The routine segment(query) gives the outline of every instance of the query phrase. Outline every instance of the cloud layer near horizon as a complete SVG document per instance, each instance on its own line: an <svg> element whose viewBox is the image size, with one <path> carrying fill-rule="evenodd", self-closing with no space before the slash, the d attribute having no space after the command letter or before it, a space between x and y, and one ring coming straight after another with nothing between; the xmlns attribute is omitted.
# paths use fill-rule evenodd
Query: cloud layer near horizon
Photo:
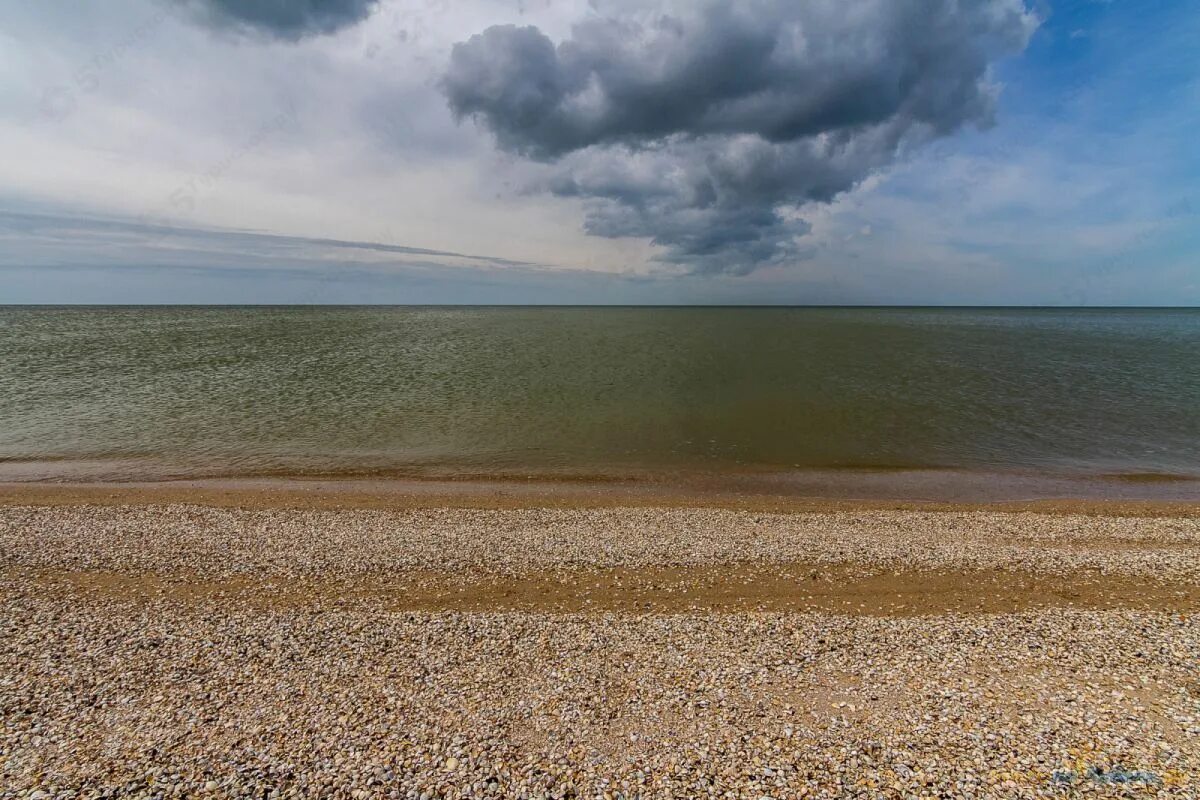
<svg viewBox="0 0 1200 800"><path fill-rule="evenodd" d="M442 87L455 116L480 120L503 151L550 164L539 187L558 196L582 198L586 204L586 231L596 236L647 238L664 249L657 258L702 273L741 273L801 256L809 226L801 217L804 204L827 203L906 152L967 125L990 125L997 88L987 79L991 62L1024 48L1037 22L1020 0L867 0L854 4L776 0L737 3L715 0L593 17L575 26L570 37L557 44L535 26L495 25L454 46Z"/></svg>

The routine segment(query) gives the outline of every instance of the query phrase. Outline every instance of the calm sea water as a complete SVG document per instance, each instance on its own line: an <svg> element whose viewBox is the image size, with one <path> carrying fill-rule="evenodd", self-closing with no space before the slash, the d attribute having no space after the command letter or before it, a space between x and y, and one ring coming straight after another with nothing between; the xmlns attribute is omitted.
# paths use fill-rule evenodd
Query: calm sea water
<svg viewBox="0 0 1200 800"><path fill-rule="evenodd" d="M1200 473L1200 311L1100 310L599 308L11 308L0 308L0 461L69 472L73 464L111 478L135 475L620 473L629 471L919 467L1094 473Z"/></svg>

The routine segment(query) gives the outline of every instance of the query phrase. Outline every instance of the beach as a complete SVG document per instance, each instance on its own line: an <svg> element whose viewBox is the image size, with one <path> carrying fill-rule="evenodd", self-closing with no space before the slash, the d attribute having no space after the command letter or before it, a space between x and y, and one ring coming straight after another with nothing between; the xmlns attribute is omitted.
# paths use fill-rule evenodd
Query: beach
<svg viewBox="0 0 1200 800"><path fill-rule="evenodd" d="M666 797L1034 797L1076 793L1194 797L1200 785L1200 525L1194 506L1093 504L987 507L650 498L603 492L595 502L498 493L456 496L251 490L196 492L42 486L5 489L0 515L0 556L4 583L1 781L7 796Z"/></svg>
<svg viewBox="0 0 1200 800"><path fill-rule="evenodd" d="M691 0L123 0L7 4L0 61L0 262L0 800L1012 800L1028 798L1200 798L1200 138L1200 3L1096 0Z"/></svg>

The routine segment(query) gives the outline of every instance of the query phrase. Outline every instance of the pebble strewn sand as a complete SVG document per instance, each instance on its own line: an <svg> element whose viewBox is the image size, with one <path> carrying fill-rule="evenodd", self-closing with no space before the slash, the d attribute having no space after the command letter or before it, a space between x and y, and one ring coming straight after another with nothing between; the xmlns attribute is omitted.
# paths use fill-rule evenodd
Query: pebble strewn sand
<svg viewBox="0 0 1200 800"><path fill-rule="evenodd" d="M1022 613L885 617L806 613L609 614L390 612L370 604L252 607L218 594L187 602L163 600L118 601L100 594L48 588L30 576L35 569L154 571L190 581L232 575L364 574L397 569L470 569L517 575L536 569L789 560L901 567L1010 569L1076 578L1072 573L1138 575L1196 582L1200 533L1195 520L902 512L778 515L686 509L378 512L232 511L182 507L0 509L0 566L5 567L0 624L0 797L283 797L841 797L1200 796L1200 622L1179 612L1047 609Z"/></svg>
<svg viewBox="0 0 1200 800"><path fill-rule="evenodd" d="M417 569L450 570L469 569L501 574L520 574L543 568L631 567L797 561L937 569L1013 569L1042 574L1082 570L1200 580L1200 518L1115 518L1027 513L870 511L851 513L772 514L695 508L645 508L370 511L239 510L183 506L116 507L0 508L0 566L166 572L185 571L203 578L247 573L288 576L375 573Z"/></svg>

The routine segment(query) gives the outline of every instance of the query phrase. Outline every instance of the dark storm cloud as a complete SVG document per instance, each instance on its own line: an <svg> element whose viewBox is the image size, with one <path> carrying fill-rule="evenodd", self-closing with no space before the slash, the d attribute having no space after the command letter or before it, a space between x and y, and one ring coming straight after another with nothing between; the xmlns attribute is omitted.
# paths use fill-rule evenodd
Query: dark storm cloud
<svg viewBox="0 0 1200 800"><path fill-rule="evenodd" d="M554 165L546 189L588 201L587 231L599 236L644 236L665 247L663 259L703 271L746 272L763 263L797 258L796 238L809 230L792 212L806 202L827 202L912 147L970 124L982 126L991 123L995 89L987 80L988 65L998 57L1023 49L1034 23L1020 0L868 0L828 1L760 0L680 5L675 12L595 18L576 26L570 38L556 45L535 27L496 26L455 45L442 86L454 114L480 120L503 150Z"/></svg>
<svg viewBox="0 0 1200 800"><path fill-rule="evenodd" d="M173 0L178 4L190 9L204 22L214 27L254 33L280 39L295 41L308 36L332 33L362 21L372 12L379 0Z"/></svg>

